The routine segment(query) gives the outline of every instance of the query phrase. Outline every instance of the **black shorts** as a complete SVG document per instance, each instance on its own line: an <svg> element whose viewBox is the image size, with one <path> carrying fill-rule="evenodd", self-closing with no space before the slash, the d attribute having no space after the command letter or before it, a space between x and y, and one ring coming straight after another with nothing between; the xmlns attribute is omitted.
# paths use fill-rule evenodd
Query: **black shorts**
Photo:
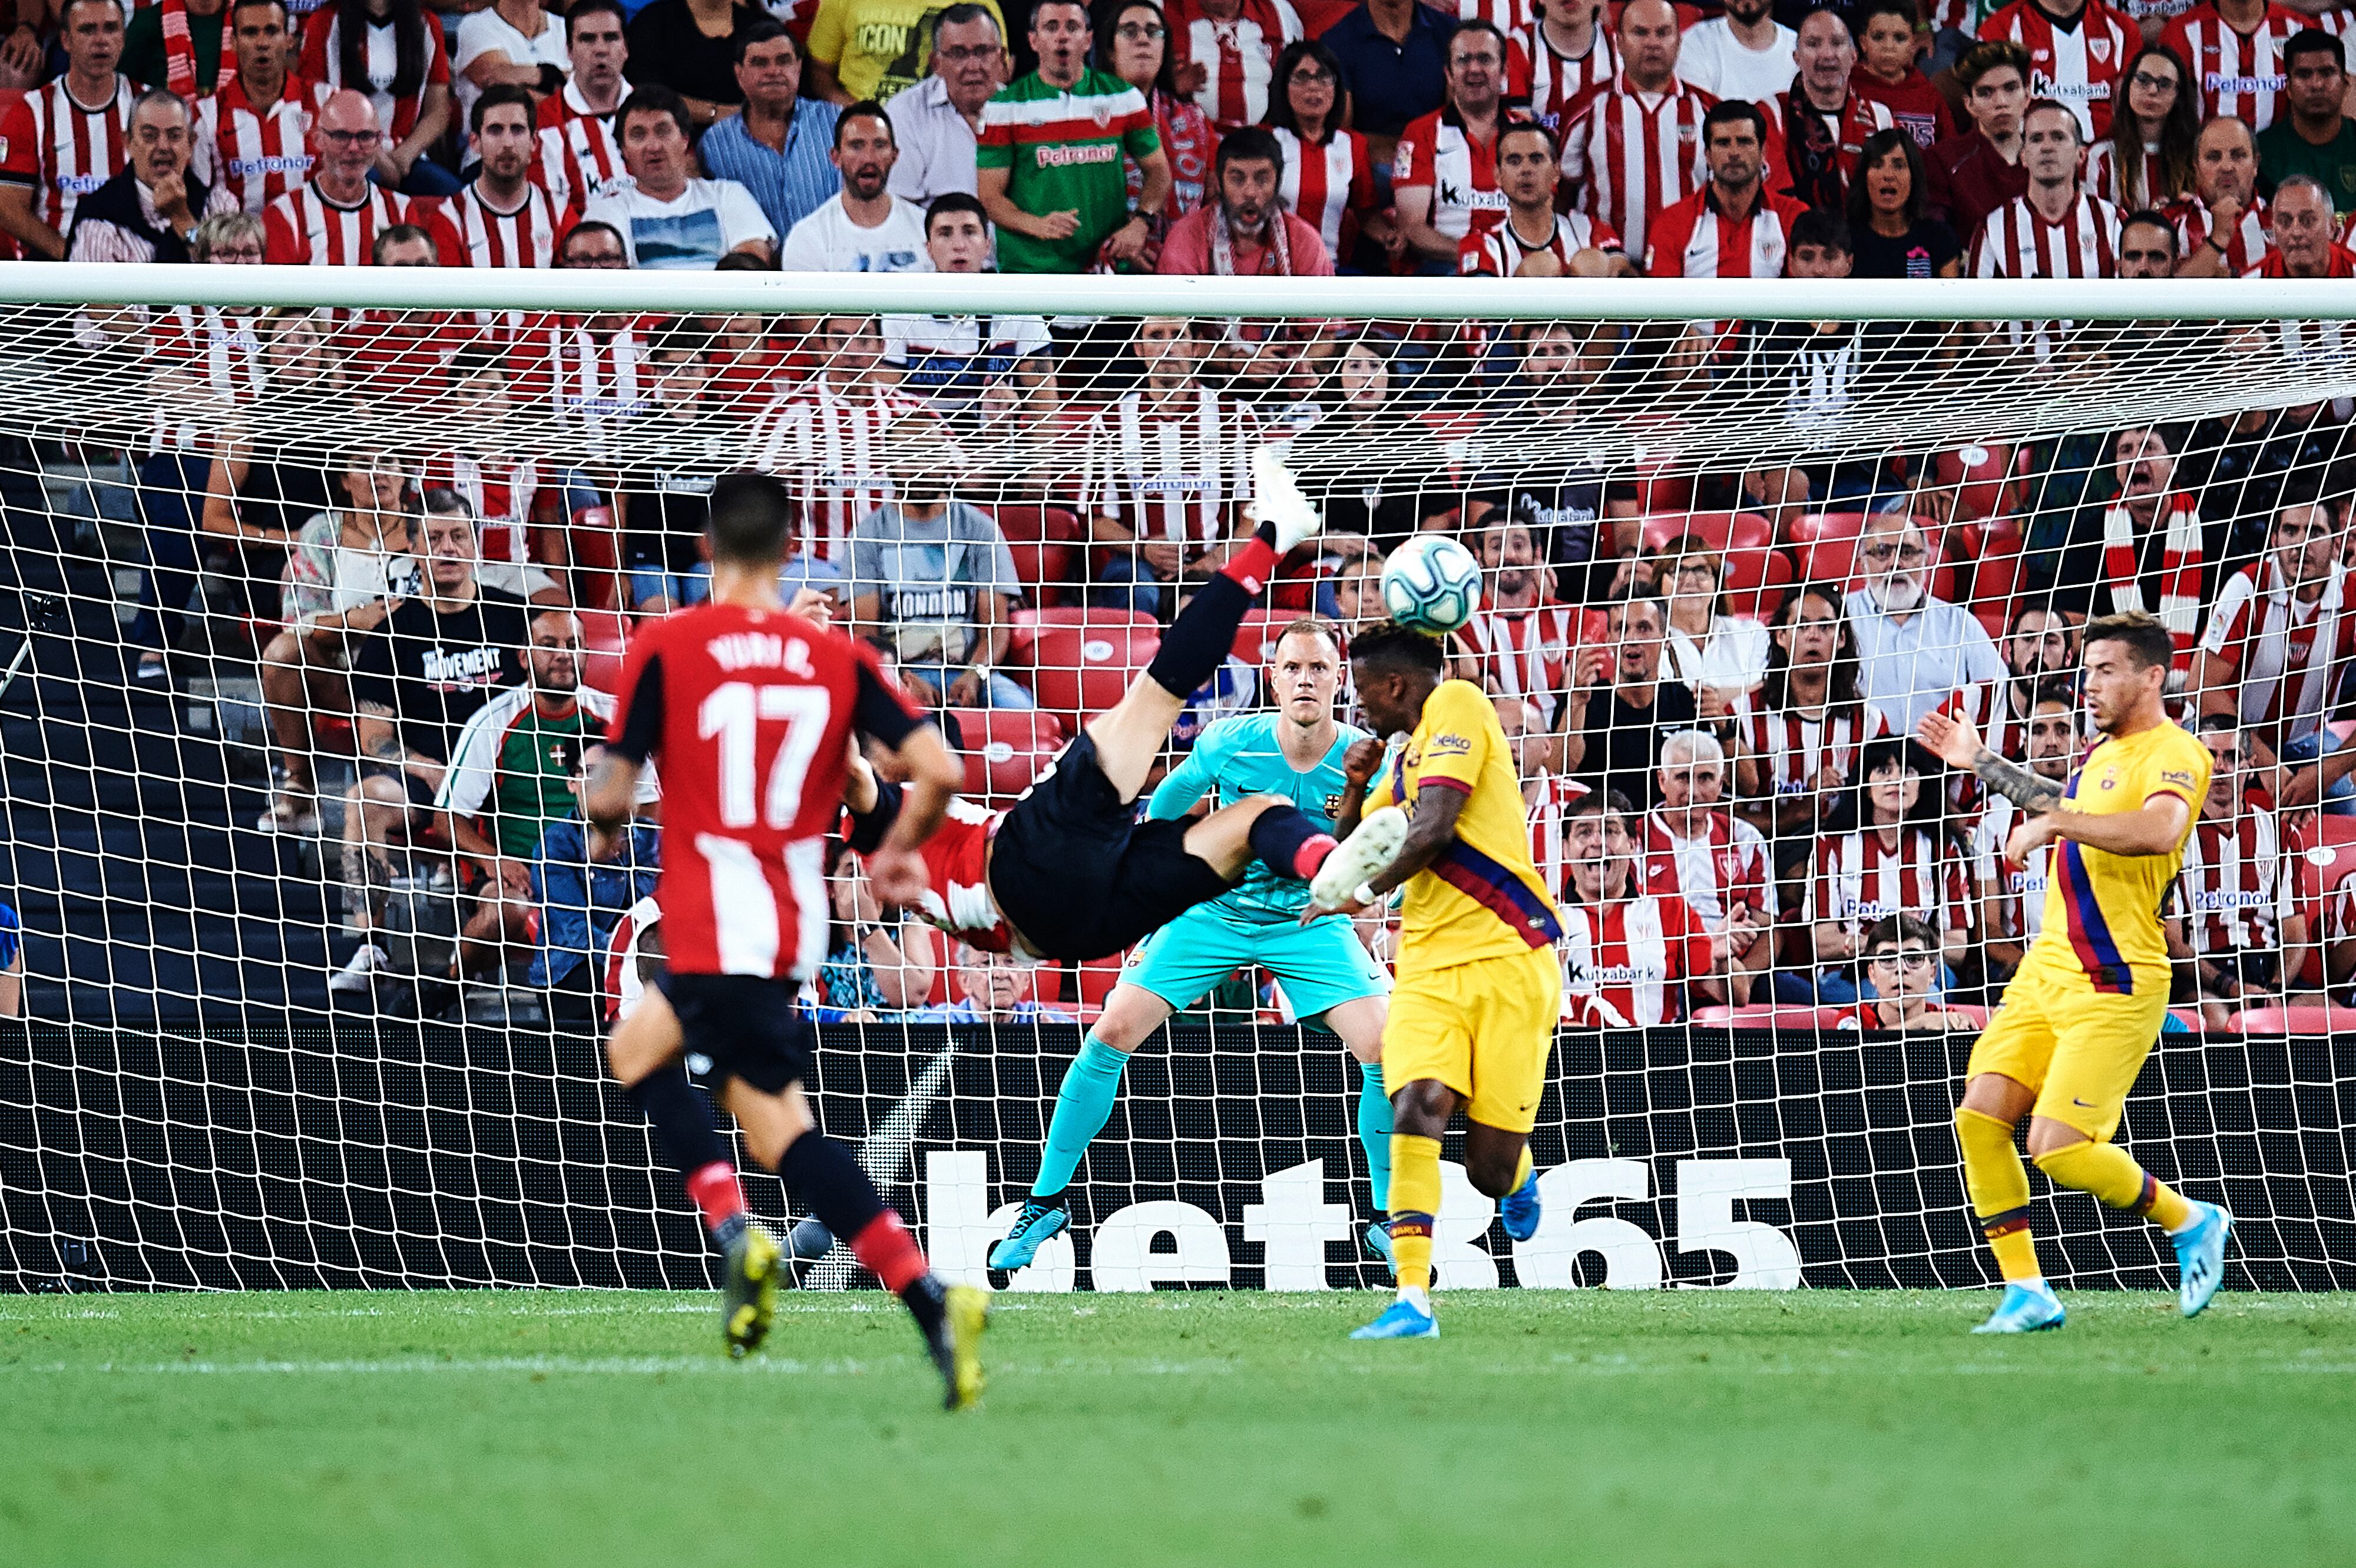
<svg viewBox="0 0 2356 1568"><path fill-rule="evenodd" d="M1041 957L1064 961L1090 961L1119 952L1194 906L1222 895L1230 886L1212 866L1183 847L1188 823L1173 821L1136 822L1133 803L1124 802L1098 763L1093 738L1084 735L1070 743L1005 817L995 836L990 872L991 889L1006 918Z"/></svg>
<svg viewBox="0 0 2356 1568"><path fill-rule="evenodd" d="M816 1031L796 1009L794 983L744 975L679 974L665 971L655 979L679 1019L691 1071L715 1085L730 1077L741 1079L753 1088L774 1095L792 1082L810 1082L815 1066Z"/></svg>

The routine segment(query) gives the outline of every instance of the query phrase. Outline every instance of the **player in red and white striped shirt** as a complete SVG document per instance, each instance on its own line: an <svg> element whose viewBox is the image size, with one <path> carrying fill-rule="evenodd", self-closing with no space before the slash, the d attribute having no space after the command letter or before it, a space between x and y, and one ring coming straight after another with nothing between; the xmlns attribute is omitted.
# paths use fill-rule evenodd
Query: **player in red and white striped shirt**
<svg viewBox="0 0 2356 1568"><path fill-rule="evenodd" d="M2227 578L2217 597L2194 662L2191 682L2202 714L2238 714L2245 731L2265 747L2260 759L2279 756L2286 744L2313 736L2340 693L2351 659L2356 659L2356 613L2349 603L2347 569L2339 563L2340 538L2327 504L2301 502L2284 506L2276 517L2265 556Z"/></svg>
<svg viewBox="0 0 2356 1568"><path fill-rule="evenodd" d="M1560 946L1565 977L1563 1016L1579 1026L1644 1027L1677 1021L1695 1005L1720 1004L1726 999L1719 949L1697 914L1675 893L1651 893L1639 883L1627 803L1617 796L1589 793L1571 802L1562 826L1568 866L1566 897L1558 909L1564 934Z"/></svg>
<svg viewBox="0 0 2356 1568"><path fill-rule="evenodd" d="M1767 188L1763 181L1767 118L1754 104L1727 100L1713 106L1705 116L1703 134L1710 178L1700 189L1659 212L1652 221L1646 246L1646 274L1653 277L1763 278L1783 276L1793 223L1809 209L1805 203Z"/></svg>
<svg viewBox="0 0 2356 1568"><path fill-rule="evenodd" d="M331 94L323 102L310 131L310 145L316 160L309 181L276 199L265 212L267 258L272 263L351 266L369 264L377 233L385 227L415 221L410 199L373 183L367 175L382 144L373 107L362 94L346 89Z"/></svg>
<svg viewBox="0 0 2356 1568"><path fill-rule="evenodd" d="M647 1117L726 1258L725 1338L734 1355L756 1348L769 1327L780 1251L775 1238L751 1221L731 1155L683 1070L688 1052L706 1058L717 1097L736 1112L751 1153L910 1308L948 1384L950 1409L967 1406L980 1391L975 1348L986 1316L980 1292L945 1286L848 1152L810 1129L798 1098L815 1066L815 1039L793 1006L796 984L814 976L827 951L830 912L823 872L825 838L839 818L854 736L868 736L896 751L914 772L897 819L867 863L881 897L905 903L925 890L918 849L937 825L962 771L930 725L911 711L865 645L786 612L776 582L793 510L780 486L754 475L730 475L714 489L711 527L715 585L711 602L644 628L632 641L606 752L593 768L581 804L600 859L629 820L642 767L658 760L666 779L658 901L664 938L663 1007L645 1000L608 1043L609 1062L631 1101Z"/></svg>
<svg viewBox="0 0 2356 1568"><path fill-rule="evenodd" d="M1583 213L1557 213L1554 197L1559 182L1558 146L1552 134L1537 123L1505 126L1497 141L1497 177L1508 207L1504 221L1466 236L1459 248L1459 272L1466 275L1518 275L1569 276L1574 274L1574 260L1585 252L1594 252L1578 264L1620 273L1629 272L1617 234Z"/></svg>
<svg viewBox="0 0 2356 1568"><path fill-rule="evenodd" d="M2205 1021L2211 1029L2224 1029L2234 1008L2273 1004L2286 985L2285 955L2306 945L2305 922L2292 906L2293 869L2286 861L2276 812L2248 799L2247 768L2252 759L2239 725L2231 715L2211 714L2200 719L2198 733L2214 759L2210 785L2184 852L2178 906L2166 923L2171 955L2193 960L2196 991Z"/></svg>
<svg viewBox="0 0 2356 1568"><path fill-rule="evenodd" d="M1289 0L1174 0L1166 9L1170 52L1181 83L1219 134L1263 122L1272 90L1274 58L1284 47L1304 36L1302 21ZM1200 85L1188 90L1185 83L1199 71Z"/></svg>
<svg viewBox="0 0 2356 1568"><path fill-rule="evenodd" d="M1539 0L1537 20L1520 36L1531 65L1530 109L1533 116L1560 140L1566 134L1575 109L1590 94L1611 86L1620 70L1619 55L1601 0Z"/></svg>
<svg viewBox="0 0 2356 1568"><path fill-rule="evenodd" d="M1729 989L1735 1003L1748 1002L1757 977L1769 973L1773 964L1772 936L1778 904L1771 853L1759 831L1721 806L1727 770L1723 750L1713 735L1688 730L1664 738L1660 769L1661 804L1644 818L1637 843L1639 880L1644 891L1657 895L1673 892L1684 900L1724 951Z"/></svg>
<svg viewBox="0 0 2356 1568"><path fill-rule="evenodd" d="M2195 195L2165 209L2177 224L2179 239L2178 276L2240 276L2261 264L2270 244L2270 214L2257 193L2258 156L2250 127L2233 118L2211 119L2201 130L2196 145Z"/></svg>
<svg viewBox="0 0 2356 1568"><path fill-rule="evenodd" d="M307 179L315 158L310 146L310 125L330 91L323 84L300 78L287 70L291 45L284 0L236 0L229 13L237 66L234 77L195 104L194 145L199 177L230 191L248 212L262 215L270 204Z"/></svg>
<svg viewBox="0 0 2356 1568"><path fill-rule="evenodd" d="M530 180L535 147L530 94L520 87L503 85L487 89L476 101L470 115L479 168L475 179L440 204L439 215L449 231L450 248L468 265L491 268L547 268L552 264L561 240L578 215L557 207L546 190Z"/></svg>
<svg viewBox="0 0 2356 1568"><path fill-rule="evenodd" d="M2171 21L2159 40L2191 67L2191 81L2204 118L2224 115L2238 118L2254 131L2265 129L2281 109L2288 69L2282 48L2294 35L2318 24L2301 13L2268 0L2203 0Z"/></svg>
<svg viewBox="0 0 2356 1568"><path fill-rule="evenodd" d="M1611 87L1593 93L1576 110L1563 140L1562 173L1572 188L1572 200L1582 211L1619 234L1631 255L1644 255L1654 215L1699 189L1708 178L1701 123L1716 99L1675 77L1678 34L1675 13L1665 0L1631 0L1621 13L1617 40L1622 60L1621 75Z"/></svg>
<svg viewBox="0 0 2356 1568"><path fill-rule="evenodd" d="M1977 37L1983 40L2008 39L2027 49L2032 61L2029 87L2031 97L2050 97L2070 107L2080 124L2082 145L2107 134L2115 98L2127 60L2143 40L2136 21L2100 0L2086 0L2072 24L2060 24L2033 0L2014 0L1981 23Z"/></svg>
<svg viewBox="0 0 2356 1568"><path fill-rule="evenodd" d="M860 519L894 498L888 470L886 433L894 423L922 409L922 403L901 393L884 358L884 345L875 317L849 316L828 317L819 330L825 368L783 394L758 416L753 445L754 467L785 478L801 509L806 544L819 555L841 565L850 532Z"/></svg>
<svg viewBox="0 0 2356 1568"><path fill-rule="evenodd" d="M1944 821L1936 764L1912 741L1888 736L1868 742L1859 757L1853 792L1836 811L1817 844L1803 911L1818 964L1817 992L1837 993L1843 982L1836 971L1858 955L1866 927L1891 914L1915 913L1940 929L1943 954L1951 963L1963 958L1977 920L1978 895L1968 850L1949 832Z"/></svg>
<svg viewBox="0 0 2356 1568"><path fill-rule="evenodd" d="M1086 429L1086 464L1082 491L1098 542L1113 546L1108 577L1131 583L1130 603L1142 611L1167 608L1162 589L1182 575L1216 568L1237 534L1240 504L1253 493L1248 455L1261 438L1258 421L1249 405L1222 394L1204 381L1198 368L1210 348L1195 321L1148 317L1136 328L1133 351L1145 370L1143 385L1095 415Z"/></svg>
<svg viewBox="0 0 2356 1568"><path fill-rule="evenodd" d="M65 74L18 99L0 119L0 228L21 248L15 253L53 260L64 260L76 203L126 166L129 154L129 120L135 90L116 69L122 52L124 13L118 0L70 0L60 17L59 36L69 60Z"/></svg>

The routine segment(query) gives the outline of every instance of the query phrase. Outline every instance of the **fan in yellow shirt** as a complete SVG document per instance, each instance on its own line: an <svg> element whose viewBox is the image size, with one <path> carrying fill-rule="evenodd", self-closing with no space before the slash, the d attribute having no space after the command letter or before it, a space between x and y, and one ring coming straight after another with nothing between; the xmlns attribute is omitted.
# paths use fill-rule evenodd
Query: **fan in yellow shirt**
<svg viewBox="0 0 2356 1568"><path fill-rule="evenodd" d="M2026 810L2005 851L2012 864L2051 854L2042 926L1972 1053L1956 1122L1967 1190L2008 1288L1997 1310L1975 1332L2018 1333L2062 1326L2065 1312L2043 1278L2029 1230L2029 1187L2012 1138L2026 1116L2029 1156L2052 1181L2147 1218L2169 1231L2180 1262L2179 1308L2188 1318L2205 1308L2218 1286L2233 1219L2222 1208L2182 1197L2113 1144L2128 1092L2164 1026L2170 976L2159 911L2179 871L2212 765L2206 746L2167 717L2162 697L2174 650L2170 634L2158 619L2139 610L2094 619L2084 629L2085 703L2104 738L2064 787L1995 755L1969 724L1934 711L1921 722L1921 738L1936 754Z"/></svg>
<svg viewBox="0 0 2356 1568"><path fill-rule="evenodd" d="M1382 1045L1395 1114L1388 1231L1399 1298L1354 1338L1431 1337L1439 1333L1429 1298L1432 1230L1440 1198L1440 1138L1460 1104L1467 1112L1466 1171L1474 1187L1496 1199L1508 1235L1525 1240L1537 1230L1540 1208L1528 1146L1561 1000L1558 915L1533 865L1512 752L1489 699L1470 682L1447 680L1441 646L1430 637L1387 623L1359 633L1349 649L1356 691L1372 731L1393 737L1387 765L1380 742L1360 741L1345 757L1346 790L1337 825L1349 838L1312 882L1311 918L1333 910L1353 913L1405 886L1396 982Z"/></svg>

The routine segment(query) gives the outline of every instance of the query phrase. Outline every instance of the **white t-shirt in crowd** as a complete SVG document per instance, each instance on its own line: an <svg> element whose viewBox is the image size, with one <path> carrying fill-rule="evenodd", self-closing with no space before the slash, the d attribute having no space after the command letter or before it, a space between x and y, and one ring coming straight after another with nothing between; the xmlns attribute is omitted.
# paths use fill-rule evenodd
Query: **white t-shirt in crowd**
<svg viewBox="0 0 2356 1568"><path fill-rule="evenodd" d="M528 38L494 9L487 8L465 16L457 25L452 81L455 99L457 122L463 130L470 124L472 106L483 91L464 75L468 66L483 55L499 52L512 65L551 65L569 73L570 65L565 24L562 17L549 13L537 38Z"/></svg>
<svg viewBox="0 0 2356 1568"><path fill-rule="evenodd" d="M862 227L851 219L838 192L795 224L780 253L780 271L887 273L921 272L933 270L926 247L924 209L896 195L886 198L892 205L885 221L873 228Z"/></svg>
<svg viewBox="0 0 2356 1568"><path fill-rule="evenodd" d="M1735 38L1725 16L1704 19L1685 30L1680 44L1676 70L1678 79L1719 97L1761 102L1791 89L1795 74L1795 30L1776 23L1773 44L1766 50L1754 50Z"/></svg>
<svg viewBox="0 0 2356 1568"><path fill-rule="evenodd" d="M622 234L634 267L644 270L711 270L722 256L752 241L776 242L776 234L749 190L738 181L691 177L678 197L665 202L637 188L592 199L583 214L586 220L610 223Z"/></svg>

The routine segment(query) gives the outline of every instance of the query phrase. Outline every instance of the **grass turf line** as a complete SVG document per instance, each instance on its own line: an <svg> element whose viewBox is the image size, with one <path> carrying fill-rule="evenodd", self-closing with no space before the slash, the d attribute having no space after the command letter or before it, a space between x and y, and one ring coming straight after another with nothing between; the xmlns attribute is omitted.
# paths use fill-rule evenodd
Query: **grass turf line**
<svg viewBox="0 0 2356 1568"><path fill-rule="evenodd" d="M1379 1308L1379 1295L1001 1296L985 1409L948 1418L899 1306L882 1295L788 1297L768 1350L740 1367L723 1360L711 1297L623 1294L117 1295L0 1300L0 1563L23 1563L813 1564L926 1563L1289 1564L1539 1554L1536 1561L1716 1564L1830 1562L2342 1564L2356 1559L2356 1298L2228 1295L2190 1325L2158 1294L2077 1294L2062 1333L2005 1342L1966 1336L1992 1294L1530 1292L1451 1294L1439 1343L1352 1345L1343 1336Z"/></svg>

